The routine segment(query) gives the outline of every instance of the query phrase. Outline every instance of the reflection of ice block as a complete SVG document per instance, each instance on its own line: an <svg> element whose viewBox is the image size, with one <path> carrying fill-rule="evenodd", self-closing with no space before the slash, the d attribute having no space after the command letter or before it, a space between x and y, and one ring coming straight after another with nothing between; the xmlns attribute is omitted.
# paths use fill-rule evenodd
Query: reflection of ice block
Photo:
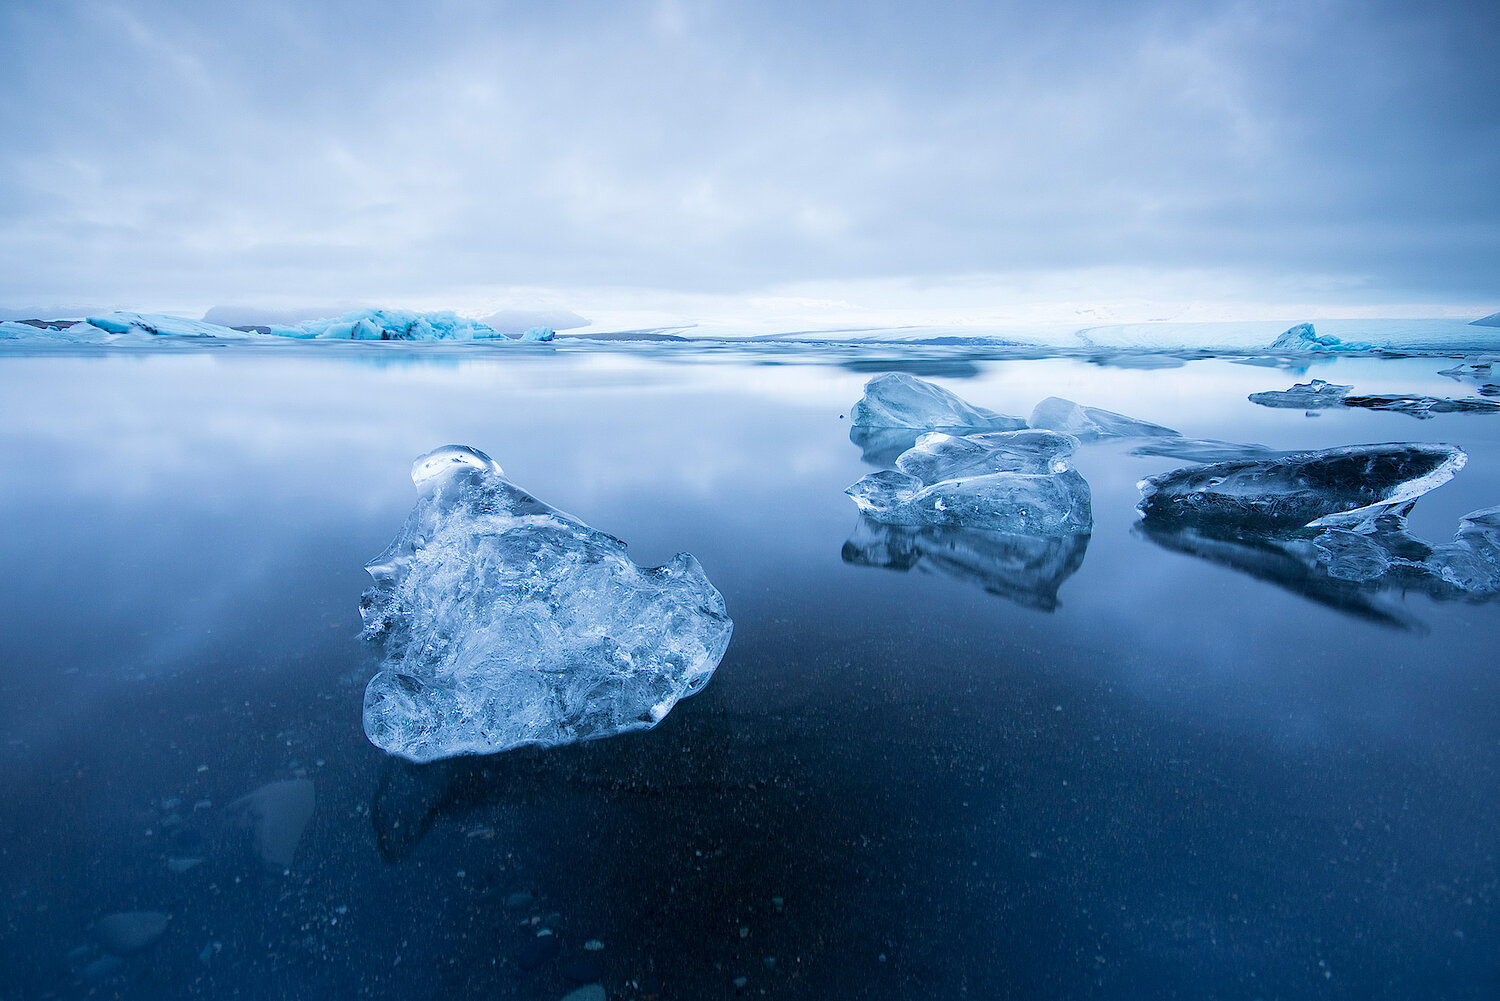
<svg viewBox="0 0 1500 1001"><path fill-rule="evenodd" d="M873 377L866 384L864 396L851 409L851 423L860 427L990 431L1018 430L1027 426L1021 418L1005 416L971 405L954 394L934 384L904 373L890 372Z"/></svg>
<svg viewBox="0 0 1500 1001"><path fill-rule="evenodd" d="M391 548L366 567L375 582L361 600L366 636L384 645L384 663L365 691L364 729L374 744L415 762L462 754L495 752L526 744L552 746L655 726L681 698L702 688L717 667L733 629L722 598L692 555L680 554L662 568L642 569L628 559L624 543L549 507L511 484L494 461L474 450L453 445L417 459L412 473L420 498Z"/></svg>
<svg viewBox="0 0 1500 1001"><path fill-rule="evenodd" d="M1180 437L1174 437L1154 440L1131 449L1131 454L1142 456L1161 456L1199 463L1212 463L1242 459L1254 459L1259 460L1279 458L1293 453L1273 449L1257 444L1227 442L1214 439L1203 439Z"/></svg>
<svg viewBox="0 0 1500 1001"><path fill-rule="evenodd" d="M1251 533L1292 531L1307 526L1352 526L1370 521L1379 514L1410 502L1450 479L1466 462L1466 454L1453 446L1391 443L1296 453L1277 459L1230 461L1176 470L1141 481L1140 513L1149 521L1175 521L1228 526Z"/></svg>
<svg viewBox="0 0 1500 1001"><path fill-rule="evenodd" d="M1080 568L1091 535L1086 532L1051 535L1027 535L953 527L909 527L885 525L863 516L841 550L845 563L906 571L917 569L963 581L1030 608L1052 612L1058 605L1057 593L1060 585Z"/></svg>
<svg viewBox="0 0 1500 1001"><path fill-rule="evenodd" d="M1352 390L1352 386L1331 384L1321 379L1314 379L1307 383L1299 383L1284 391L1269 391L1251 394L1248 399L1252 402L1265 407L1311 410L1343 405L1344 399Z"/></svg>
<svg viewBox="0 0 1500 1001"><path fill-rule="evenodd" d="M1174 437L1180 433L1175 430L1098 408L1086 407L1062 398L1048 397L1036 405L1028 422L1032 428L1042 428L1070 434L1082 441L1094 441L1110 438L1133 437Z"/></svg>
<svg viewBox="0 0 1500 1001"><path fill-rule="evenodd" d="M1320 552L1313 542L1302 538L1282 539L1238 531L1231 526L1145 520L1137 523L1135 531L1157 545L1244 573L1330 608L1380 624L1409 630L1424 631L1421 623L1394 602L1380 595L1381 587L1334 576L1320 562Z"/></svg>

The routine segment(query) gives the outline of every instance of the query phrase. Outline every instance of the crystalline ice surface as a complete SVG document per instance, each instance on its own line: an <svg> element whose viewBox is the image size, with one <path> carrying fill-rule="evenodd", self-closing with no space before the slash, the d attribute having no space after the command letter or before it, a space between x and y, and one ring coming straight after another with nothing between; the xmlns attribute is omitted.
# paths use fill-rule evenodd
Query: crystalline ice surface
<svg viewBox="0 0 1500 1001"><path fill-rule="evenodd" d="M999 472L1056 473L1070 468L1069 456L1077 449L1078 441L1073 436L1040 429L958 436L935 432L921 435L912 447L899 456L895 463L898 470L916 477L926 484L967 476L976 476Z"/></svg>
<svg viewBox="0 0 1500 1001"><path fill-rule="evenodd" d="M1086 407L1062 398L1048 397L1036 405L1028 422L1032 428L1047 429L1070 434L1082 441L1094 441L1111 438L1146 437L1175 437L1180 433L1172 429L1098 408Z"/></svg>
<svg viewBox="0 0 1500 1001"><path fill-rule="evenodd" d="M897 469L868 474L846 490L864 515L883 524L908 526L945 525L1029 535L1048 535L1091 531L1092 524L1090 492L1086 481L1066 461L1077 444L1070 436L1048 432L1026 431L960 437L937 433L923 435L914 447L896 460Z"/></svg>
<svg viewBox="0 0 1500 1001"><path fill-rule="evenodd" d="M392 753L419 762L465 754L496 752L523 745L555 746L655 726L681 698L703 688L720 661L733 629L722 598L691 554L679 554L663 567L645 570L629 560L624 543L546 505L510 483L489 456L469 448L451 445L417 459L412 474L420 496L402 531L386 552L366 567L375 582L361 600L366 637L384 645L384 663L366 689L363 726L372 743Z"/></svg>
<svg viewBox="0 0 1500 1001"><path fill-rule="evenodd" d="M1269 407L1311 410L1339 406L1344 403L1344 399L1352 390L1352 386L1331 384L1321 379L1314 379L1307 383L1299 383L1284 391L1269 391L1252 394L1247 398L1256 404Z"/></svg>
<svg viewBox="0 0 1500 1001"><path fill-rule="evenodd" d="M850 415L852 424L860 427L990 431L1020 430L1026 427L1026 422L1020 418L1004 416L972 405L942 387L904 373L885 373L868 380L863 398L854 405Z"/></svg>
<svg viewBox="0 0 1500 1001"><path fill-rule="evenodd" d="M1404 517L1360 531L1332 529L1313 540L1331 577L1354 581L1376 580L1388 574L1399 575L1402 587L1422 589L1439 598L1463 597L1484 598L1500 594L1500 508L1489 508L1465 515L1452 542L1431 546L1407 534Z"/></svg>
<svg viewBox="0 0 1500 1001"><path fill-rule="evenodd" d="M1139 511L1149 521L1175 521L1235 527L1247 532L1275 533L1310 526L1356 526L1372 521L1377 515L1407 503L1451 479L1467 460L1464 452L1454 446L1390 443L1295 453L1277 459L1231 461L1176 470L1142 481Z"/></svg>

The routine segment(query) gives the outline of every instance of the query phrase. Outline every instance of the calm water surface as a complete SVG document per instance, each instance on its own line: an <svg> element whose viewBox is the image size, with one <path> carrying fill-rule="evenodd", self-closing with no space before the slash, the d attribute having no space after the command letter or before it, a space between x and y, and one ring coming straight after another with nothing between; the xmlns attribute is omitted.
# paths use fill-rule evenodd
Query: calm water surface
<svg viewBox="0 0 1500 1001"><path fill-rule="evenodd" d="M0 997L559 998L595 974L611 998L1491 998L1499 996L1500 605L1334 586L1309 568L1251 547L1199 555L1136 527L1137 480L1182 463L1130 454L1130 442L1084 446L1074 460L1093 490L1094 533L1058 546L978 534L895 538L860 520L842 489L873 468L850 440L847 413L882 358L572 351L417 355L373 348L332 352L219 351L0 358L0 668ZM363 738L359 708L378 654L358 639L362 566L393 538L413 502L410 460L448 442L488 451L520 487L626 542L645 566L691 551L728 601L735 637L713 681L653 730L567 748L413 766L384 756ZM1500 503L1500 417L1266 410L1245 396L1317 376L1372 392L1469 393L1436 373L1447 361L1325 362L1306 373L1206 360L1164 370L1114 369L1071 360L922 362L913 367L976 404L1023 417L1041 397L1060 395L1205 436L1295 449L1381 441L1450 441L1470 453L1466 470L1417 504L1411 531L1432 543L1450 539L1462 513ZM231 802L271 782L311 780L316 805L288 867L268 868ZM118 960L101 948L100 918L129 910L171 915L159 940ZM895 545L909 569L875 566Z"/></svg>

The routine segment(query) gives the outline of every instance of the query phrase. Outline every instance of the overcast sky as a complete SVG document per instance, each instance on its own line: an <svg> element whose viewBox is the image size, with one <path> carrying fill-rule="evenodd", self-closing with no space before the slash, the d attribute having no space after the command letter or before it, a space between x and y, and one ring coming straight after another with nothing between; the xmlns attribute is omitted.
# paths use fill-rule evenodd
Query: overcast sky
<svg viewBox="0 0 1500 1001"><path fill-rule="evenodd" d="M114 305L191 313L215 304L383 303L470 311L548 306L590 311L735 308L888 310L903 317L1003 316L1053 306L1137 319L1131 312L1275 311L1293 303L1378 314L1500 309L1500 4L1340 2L978 3L420 3L399 14L391 4L321 0L252 3L9 1L0 7L0 306Z"/></svg>

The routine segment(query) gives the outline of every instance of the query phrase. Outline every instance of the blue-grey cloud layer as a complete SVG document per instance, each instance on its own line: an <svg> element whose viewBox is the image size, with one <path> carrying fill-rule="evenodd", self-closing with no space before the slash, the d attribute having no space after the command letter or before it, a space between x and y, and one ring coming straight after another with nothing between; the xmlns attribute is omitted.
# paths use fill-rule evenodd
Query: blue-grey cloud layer
<svg viewBox="0 0 1500 1001"><path fill-rule="evenodd" d="M241 4L10 2L0 14L5 83L0 90L0 301L212 301L260 296L395 299L504 286L628 286L732 293L782 282L966 275L1095 268L1213 269L1253 276L1297 274L1379 299L1476 300L1500 294L1500 4L1343 2L1147 3L421 4L397 14L385 5L322 0Z"/></svg>

